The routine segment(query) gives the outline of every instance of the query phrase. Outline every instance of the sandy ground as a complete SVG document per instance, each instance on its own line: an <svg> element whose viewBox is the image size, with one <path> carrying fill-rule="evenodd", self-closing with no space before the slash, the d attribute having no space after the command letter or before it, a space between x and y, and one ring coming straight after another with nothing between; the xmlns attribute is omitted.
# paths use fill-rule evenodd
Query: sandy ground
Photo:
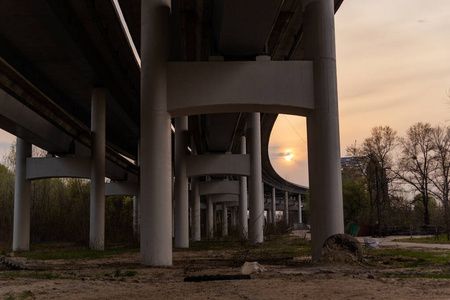
<svg viewBox="0 0 450 300"><path fill-rule="evenodd" d="M140 266L138 253L127 253L114 257L91 260L55 260L37 261L40 271L11 270L0 264L0 299L22 299L27 296L36 299L450 299L450 279L402 278L422 274L450 274L450 263L443 266L428 268L395 268L389 263L378 261L374 264L360 263L313 263L309 257L296 257L289 259L269 261L262 264L268 271L251 275L251 280L233 280L198 282L184 282L184 277L207 275L231 275L240 274L241 262L236 259L236 253L231 251L182 251L176 250L174 254L173 266L164 268ZM22 277L27 273L31 277ZM46 280L45 276L54 277ZM365 258L371 259L368 253ZM13 276L18 273L22 276Z"/></svg>

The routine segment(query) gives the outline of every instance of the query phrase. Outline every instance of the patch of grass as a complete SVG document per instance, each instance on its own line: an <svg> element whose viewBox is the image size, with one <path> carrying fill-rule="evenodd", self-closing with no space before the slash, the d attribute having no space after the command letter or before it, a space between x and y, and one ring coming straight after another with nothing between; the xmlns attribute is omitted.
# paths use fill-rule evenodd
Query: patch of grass
<svg viewBox="0 0 450 300"><path fill-rule="evenodd" d="M413 267L433 265L442 265L447 264L450 260L450 252L436 251L422 251L403 249L398 249L394 250L373 250L372 254L381 258L381 260L388 260L389 264L398 265L404 267Z"/></svg>
<svg viewBox="0 0 450 300"><path fill-rule="evenodd" d="M421 243L440 244L450 244L450 241L448 240L446 235L439 235L436 239L436 236L425 237L411 238L396 239L393 241L402 242Z"/></svg>
<svg viewBox="0 0 450 300"><path fill-rule="evenodd" d="M14 300L15 298L13 294L9 293L4 299L5 300Z"/></svg>
<svg viewBox="0 0 450 300"><path fill-rule="evenodd" d="M0 275L4 276L2 277L13 278L30 278L51 279L73 279L73 277L64 276L47 272L42 272L36 271L34 272L29 273L15 272L6 272Z"/></svg>
<svg viewBox="0 0 450 300"><path fill-rule="evenodd" d="M35 299L35 296L33 292L29 290L26 291L16 296L14 294L10 293L3 299L5 300L24 299L31 298Z"/></svg>
<svg viewBox="0 0 450 300"><path fill-rule="evenodd" d="M450 279L450 275L449 273L435 274L398 274L387 273L382 275L382 276L388 278L415 278L434 279Z"/></svg>
<svg viewBox="0 0 450 300"><path fill-rule="evenodd" d="M28 297L34 298L34 293L29 290L26 291L19 295L19 299L25 299L30 298Z"/></svg>
<svg viewBox="0 0 450 300"><path fill-rule="evenodd" d="M122 270L120 269L116 269L113 275L114 277L127 276L135 276L137 273L137 271L134 271L130 270L122 272ZM106 274L107 276L109 275L107 274Z"/></svg>
<svg viewBox="0 0 450 300"><path fill-rule="evenodd" d="M124 253L131 252L136 252L140 249L132 249L128 248L120 249L110 249L102 251L84 249L76 248L62 248L64 249L49 247L47 248L41 248L41 250L34 250L23 252L16 252L15 255L19 257L25 257L31 259L43 260L62 259L70 260L71 259L96 259L108 257Z"/></svg>

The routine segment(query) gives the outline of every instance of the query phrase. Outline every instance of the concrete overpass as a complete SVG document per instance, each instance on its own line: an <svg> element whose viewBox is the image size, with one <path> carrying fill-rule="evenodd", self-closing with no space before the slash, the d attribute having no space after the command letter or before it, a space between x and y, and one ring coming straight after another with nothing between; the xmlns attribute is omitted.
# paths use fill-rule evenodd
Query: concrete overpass
<svg viewBox="0 0 450 300"><path fill-rule="evenodd" d="M334 15L343 0L237 1L118 0L138 56L134 53L114 2L109 0L82 1L78 0L20 0L0 2L0 108L0 127L19 137L16 179L16 220L26 220L16 223L14 248L27 248L27 192L30 179L57 176L91 177L91 248L102 249L104 225L102 217L105 191L104 176L118 183L111 193L133 193L140 208L141 222L141 261L150 265L170 265L172 261L172 182L175 173L175 247L188 247L188 176L196 179L191 182L194 187L200 182L240 181L240 226L246 226L247 176L249 181L250 228L244 228L252 243L262 243L264 195L303 194L307 189L285 181L273 170L268 157L268 140L277 112L307 116L310 175L311 215L314 259L320 257L321 245L328 236L343 230L334 38ZM51 157L39 161L29 158L30 143L49 151ZM193 240L199 239L199 192L194 204ZM43 164L53 167L41 172Z"/></svg>

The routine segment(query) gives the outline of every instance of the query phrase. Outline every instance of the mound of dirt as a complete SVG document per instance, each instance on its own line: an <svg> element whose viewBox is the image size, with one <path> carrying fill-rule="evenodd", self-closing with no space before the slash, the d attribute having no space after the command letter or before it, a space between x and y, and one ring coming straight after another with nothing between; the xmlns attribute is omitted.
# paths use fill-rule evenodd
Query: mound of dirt
<svg viewBox="0 0 450 300"><path fill-rule="evenodd" d="M322 256L321 261L326 262L352 262L356 261L361 262L363 258L363 251L361 243L354 237L350 235L346 234L335 234L327 239L324 244L322 250Z"/></svg>

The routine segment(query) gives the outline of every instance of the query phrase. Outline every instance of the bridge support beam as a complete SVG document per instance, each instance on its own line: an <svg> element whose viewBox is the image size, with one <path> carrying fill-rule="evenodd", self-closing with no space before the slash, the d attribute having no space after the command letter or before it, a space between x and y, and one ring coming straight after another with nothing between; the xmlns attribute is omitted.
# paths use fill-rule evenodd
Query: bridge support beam
<svg viewBox="0 0 450 300"><path fill-rule="evenodd" d="M139 238L140 234L140 199L139 194L140 194L139 190L139 186L138 185L137 193L133 197L133 233L135 237ZM136 165L139 166L139 159L140 155L139 150L139 144L138 146L138 151L137 158L135 162Z"/></svg>
<svg viewBox="0 0 450 300"><path fill-rule="evenodd" d="M26 165L27 157L31 157L32 153L32 145L20 138L17 138L16 151L15 182L14 213L13 238L13 251L29 251L30 231L30 212L31 190L31 181L26 179Z"/></svg>
<svg viewBox="0 0 450 300"><path fill-rule="evenodd" d="M342 190L340 159L339 126L338 113L336 67L334 16L334 0L308 0L305 6L304 19L305 59L314 61L314 109L307 117L308 141L308 151L311 216L312 257L315 261L321 257L322 247L326 239L332 235L344 232Z"/></svg>
<svg viewBox="0 0 450 300"><path fill-rule="evenodd" d="M94 88L92 92L91 101L91 131L92 135L91 166L91 179L90 202L90 249L95 250L104 250L105 216L105 132L106 124L105 120L106 116L105 112L106 90L102 88Z"/></svg>
<svg viewBox="0 0 450 300"><path fill-rule="evenodd" d="M212 202L211 196L207 196L207 236L209 239L213 238L214 234L214 205Z"/></svg>
<svg viewBox="0 0 450 300"><path fill-rule="evenodd" d="M228 236L228 211L227 202L222 202L222 235L223 237Z"/></svg>
<svg viewBox="0 0 450 300"><path fill-rule="evenodd" d="M231 225L234 229L235 228L237 224L236 225L237 217L237 208L238 207L235 206L231 207Z"/></svg>
<svg viewBox="0 0 450 300"><path fill-rule="evenodd" d="M187 134L188 128L188 117L179 117L175 119L175 213L175 224L174 233L175 237L174 242L176 248L189 248L189 203L188 178L186 174Z"/></svg>
<svg viewBox="0 0 450 300"><path fill-rule="evenodd" d="M248 126L250 141L250 155L251 165L249 193L249 218L250 216L249 233L250 243L252 245L263 242L264 212L264 198L262 176L261 149L260 113L250 113L250 121Z"/></svg>
<svg viewBox="0 0 450 300"><path fill-rule="evenodd" d="M239 233L243 239L248 239L248 221L247 212L248 208L247 185L247 176L240 176L239 187L239 210L238 214L239 218ZM246 154L246 138L244 134L241 138L240 153L242 154Z"/></svg>
<svg viewBox="0 0 450 300"><path fill-rule="evenodd" d="M276 224L276 190L273 186L272 191L271 197L272 201L272 222L275 226Z"/></svg>
<svg viewBox="0 0 450 300"><path fill-rule="evenodd" d="M192 215L192 225L191 223L192 231L192 240L195 241L200 241L201 239L201 229L200 208L201 210L200 204L199 183L199 177L198 179L197 177L192 179L192 195L193 195L191 203L192 211L191 209Z"/></svg>
<svg viewBox="0 0 450 300"><path fill-rule="evenodd" d="M302 216L302 209L301 198L301 194L299 194L298 197L298 221L299 219L298 223L303 223Z"/></svg>
<svg viewBox="0 0 450 300"><path fill-rule="evenodd" d="M289 196L287 191L285 191L284 200L284 216L283 214L285 225L288 226L289 224Z"/></svg>
<svg viewBox="0 0 450 300"><path fill-rule="evenodd" d="M155 266L172 266L172 179L171 156L171 117L167 110L167 62L169 54L169 40L170 32L169 28L171 0L155 0L153 1L141 1L141 124L140 157L140 195L141 221L140 252L141 262L146 265Z"/></svg>

